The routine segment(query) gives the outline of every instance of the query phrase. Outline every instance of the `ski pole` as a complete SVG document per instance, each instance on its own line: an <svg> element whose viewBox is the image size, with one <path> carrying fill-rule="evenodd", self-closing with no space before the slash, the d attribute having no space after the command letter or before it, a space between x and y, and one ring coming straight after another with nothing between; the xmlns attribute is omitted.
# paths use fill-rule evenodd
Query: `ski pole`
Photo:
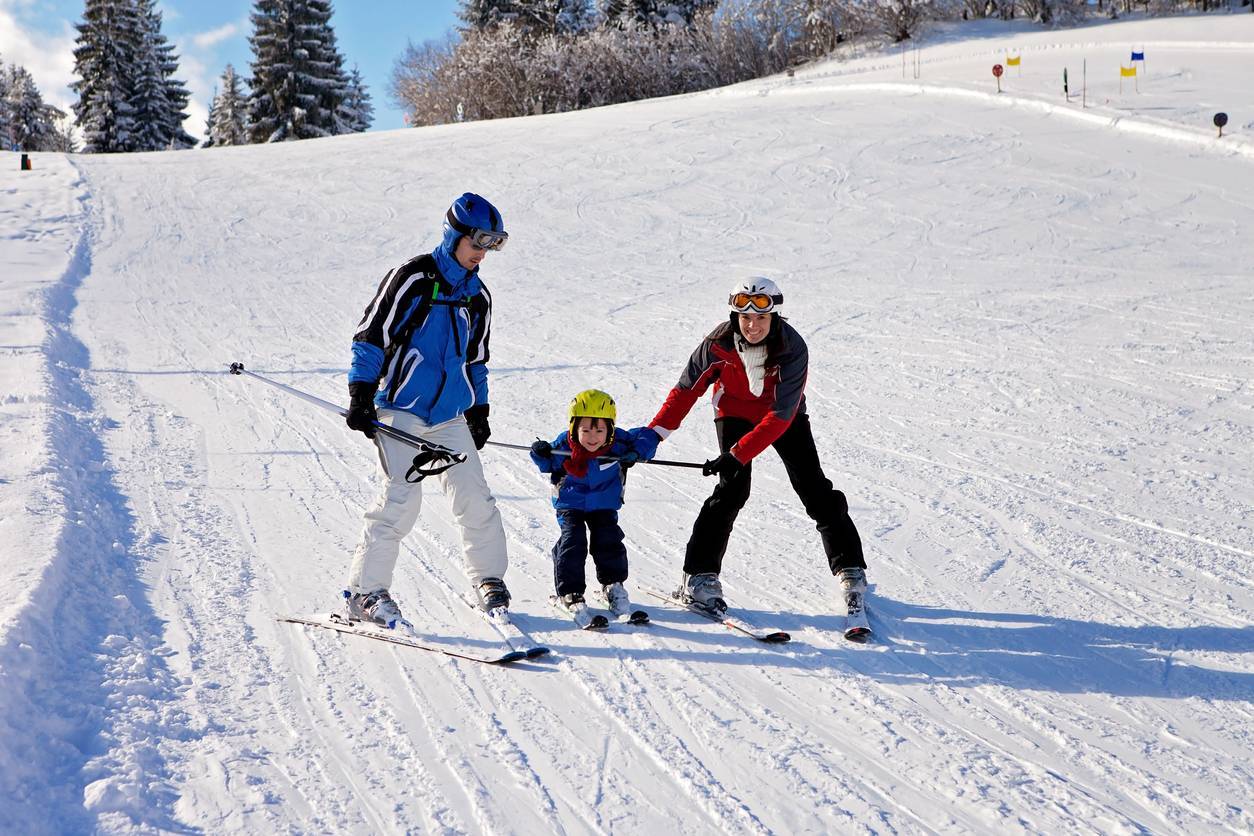
<svg viewBox="0 0 1254 836"><path fill-rule="evenodd" d="M272 386L319 407L343 417L347 416L348 411L335 404L245 369L243 363L233 362L228 369L231 375L246 375ZM407 444L421 451L447 450L442 446L390 426L376 420L374 426L377 432L385 436ZM459 462L464 460L464 456L459 453L454 454Z"/></svg>
<svg viewBox="0 0 1254 836"><path fill-rule="evenodd" d="M700 469L705 466L701 463L657 459L639 460L635 464L645 464ZM505 448L530 451L530 446L488 440L486 444ZM553 450L550 455L562 457L567 457L571 455L569 451ZM596 461L618 461L620 457L614 456L599 456Z"/></svg>
<svg viewBox="0 0 1254 836"><path fill-rule="evenodd" d="M258 380L342 417L347 417L347 410L335 404L261 375L247 370L242 363L232 362L228 372L234 375L246 375ZM374 424L376 431L385 436L407 444L420 450L443 449L441 446L395 428L376 420ZM647 461L640 460L636 464L654 464L673 467L702 468L703 464L699 463L655 459ZM530 446L488 440L486 444L505 448L530 451ZM598 461L618 461L618 457L600 456ZM558 456L569 456L570 452L554 450L552 454Z"/></svg>

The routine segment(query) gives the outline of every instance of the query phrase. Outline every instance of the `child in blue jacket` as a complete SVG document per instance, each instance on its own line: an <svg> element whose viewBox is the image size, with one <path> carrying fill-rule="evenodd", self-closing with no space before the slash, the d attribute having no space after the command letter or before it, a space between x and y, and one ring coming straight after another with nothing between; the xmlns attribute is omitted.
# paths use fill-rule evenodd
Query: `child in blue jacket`
<svg viewBox="0 0 1254 836"><path fill-rule="evenodd" d="M550 474L553 487L552 500L562 534L553 549L556 594L565 607L573 611L585 606L585 560L590 550L598 577L611 611L617 615L629 612L630 602L622 583L628 578L628 565L623 532L618 523L618 510L622 504L626 469L638 461L652 459L661 437L647 426L632 430L615 430L616 406L611 396L599 390L586 390L573 398L568 413L570 427L552 442L538 441L531 447L531 457L541 472ZM619 461L597 461L600 456L616 457ZM555 456L554 451L569 451L570 456Z"/></svg>

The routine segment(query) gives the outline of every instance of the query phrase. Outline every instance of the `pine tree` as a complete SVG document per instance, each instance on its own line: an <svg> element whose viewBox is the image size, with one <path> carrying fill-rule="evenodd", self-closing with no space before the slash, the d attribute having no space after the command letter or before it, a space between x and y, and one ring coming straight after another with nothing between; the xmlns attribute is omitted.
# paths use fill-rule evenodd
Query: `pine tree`
<svg viewBox="0 0 1254 836"><path fill-rule="evenodd" d="M347 132L363 132L369 129L373 121L373 107L371 97L367 90L358 68L355 64L349 76L347 94L342 110L342 122L347 126Z"/></svg>
<svg viewBox="0 0 1254 836"><path fill-rule="evenodd" d="M148 11L156 14L159 27L160 14L143 6L151 4L151 0L140 0L137 10L138 25L131 64L131 87L128 99L134 121L134 129L129 149L140 151L152 151L165 149L170 141L166 129L168 104L160 57L157 52L159 29L155 31Z"/></svg>
<svg viewBox="0 0 1254 836"><path fill-rule="evenodd" d="M248 106L250 140L254 142L273 142L326 136L347 131L341 120L341 108L346 96L348 83L330 20L332 9L329 0L256 0L251 18L255 29L250 41L254 56Z"/></svg>
<svg viewBox="0 0 1254 836"><path fill-rule="evenodd" d="M206 138L201 144L200 148L209 148L215 146L212 130L216 117L219 95L217 87L215 85L208 109L205 131Z"/></svg>
<svg viewBox="0 0 1254 836"><path fill-rule="evenodd" d="M244 145L249 143L246 114L247 110L247 101L240 87L241 82L232 65L227 64L222 76L222 89L220 93L216 91L210 109L207 127L208 138L203 147Z"/></svg>
<svg viewBox="0 0 1254 836"><path fill-rule="evenodd" d="M183 82L174 77L178 72L178 56L162 32L162 14L156 8L156 0L136 0L137 8L146 45L158 70L162 107L157 115L157 137L162 141L154 149L171 148L191 148L197 141L184 130L183 125L188 116L186 112L190 94Z"/></svg>
<svg viewBox="0 0 1254 836"><path fill-rule="evenodd" d="M8 112L7 95L10 85L10 70L6 70L3 63L2 56L0 56L0 150L14 150L14 145L11 132L11 120Z"/></svg>
<svg viewBox="0 0 1254 836"><path fill-rule="evenodd" d="M74 52L75 72L80 79L70 86L79 96L73 108L84 137L84 151L105 153L132 150L135 146L135 119L131 98L134 88L134 67L135 49L139 39L137 14L130 0L87 0Z"/></svg>
<svg viewBox="0 0 1254 836"><path fill-rule="evenodd" d="M466 24L469 29L481 31L506 22L511 22L517 18L514 0L463 0L461 8L457 13L458 17Z"/></svg>
<svg viewBox="0 0 1254 836"><path fill-rule="evenodd" d="M57 150L58 140L58 130L55 124L56 119L65 115L62 111L45 103L32 76L23 66L12 66L5 72L4 95L0 109L5 115L7 143L17 151L46 151Z"/></svg>
<svg viewBox="0 0 1254 836"><path fill-rule="evenodd" d="M524 20L532 21L535 28L540 34L563 34L580 32L590 27L593 17L593 11L590 0L520 0L524 6L522 10Z"/></svg>
<svg viewBox="0 0 1254 836"><path fill-rule="evenodd" d="M691 25L695 17L704 10L712 10L717 6L718 0L606 0L603 9L606 23L621 27L628 25L644 26L654 28L670 25L687 27Z"/></svg>
<svg viewBox="0 0 1254 836"><path fill-rule="evenodd" d="M75 70L81 80L73 85L80 98L74 108L86 140L85 151L107 152L191 147L196 142L182 127L190 94L181 81L174 78L178 70L178 57L162 32L162 15L156 8L156 0L87 0L75 54Z"/></svg>
<svg viewBox="0 0 1254 836"><path fill-rule="evenodd" d="M576 32L586 27L591 18L589 0L464 0L457 16L472 30L482 31L504 23L509 23L517 27L525 37L538 37L543 35Z"/></svg>
<svg viewBox="0 0 1254 836"><path fill-rule="evenodd" d="M333 135L354 132L349 121L345 117L344 105L348 98L350 80L344 69L344 58L337 45L337 38L330 23L333 12L331 0L307 0L311 12L319 22L319 63L326 67L325 75L319 79L321 90L319 98L320 109L331 115L329 130Z"/></svg>

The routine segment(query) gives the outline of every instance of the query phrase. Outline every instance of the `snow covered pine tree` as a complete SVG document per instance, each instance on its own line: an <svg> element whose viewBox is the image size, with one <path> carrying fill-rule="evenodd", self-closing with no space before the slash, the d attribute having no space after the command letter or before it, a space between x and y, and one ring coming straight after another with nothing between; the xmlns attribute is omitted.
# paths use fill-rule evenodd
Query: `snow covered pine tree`
<svg viewBox="0 0 1254 836"><path fill-rule="evenodd" d="M135 130L134 109L130 102L133 86L133 59L138 27L138 14L129 0L87 0L74 52L74 70L79 79L70 86L79 95L73 109L84 138L84 151L88 153L106 153L132 150Z"/></svg>
<svg viewBox="0 0 1254 836"><path fill-rule="evenodd" d="M250 41L254 56L248 110L250 140L255 143L284 141L329 136L349 131L342 120L341 107L348 94L348 81L330 22L332 6L325 0L257 0L251 18L254 28Z"/></svg>
<svg viewBox="0 0 1254 836"><path fill-rule="evenodd" d="M203 147L234 146L248 144L247 117L247 103L241 87L241 81L232 64L228 64L221 77L222 85L221 91L216 93L210 108L207 124L207 139Z"/></svg>
<svg viewBox="0 0 1254 836"><path fill-rule="evenodd" d="M23 67L14 65L6 71L0 66L0 147L23 151L59 151L61 138L55 122L65 114L58 109L45 103L30 73Z"/></svg>
<svg viewBox="0 0 1254 836"><path fill-rule="evenodd" d="M348 78L347 94L341 109L341 120L346 132L364 132L369 129L373 121L373 107L371 98L358 68L355 64Z"/></svg>

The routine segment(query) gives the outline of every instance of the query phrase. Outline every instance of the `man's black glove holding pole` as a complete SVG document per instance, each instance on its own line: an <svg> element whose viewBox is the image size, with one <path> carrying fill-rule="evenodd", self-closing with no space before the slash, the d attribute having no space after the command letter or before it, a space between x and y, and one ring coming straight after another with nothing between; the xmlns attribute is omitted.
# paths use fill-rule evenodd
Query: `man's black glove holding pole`
<svg viewBox="0 0 1254 836"><path fill-rule="evenodd" d="M373 439L376 434L375 424L378 418L374 400L379 384L362 381L349 383L350 404L346 418L346 423L351 429L361 432L369 438Z"/></svg>
<svg viewBox="0 0 1254 836"><path fill-rule="evenodd" d="M485 445L491 434L488 420L489 404L477 404L466 409L464 415L476 449L481 450Z"/></svg>

